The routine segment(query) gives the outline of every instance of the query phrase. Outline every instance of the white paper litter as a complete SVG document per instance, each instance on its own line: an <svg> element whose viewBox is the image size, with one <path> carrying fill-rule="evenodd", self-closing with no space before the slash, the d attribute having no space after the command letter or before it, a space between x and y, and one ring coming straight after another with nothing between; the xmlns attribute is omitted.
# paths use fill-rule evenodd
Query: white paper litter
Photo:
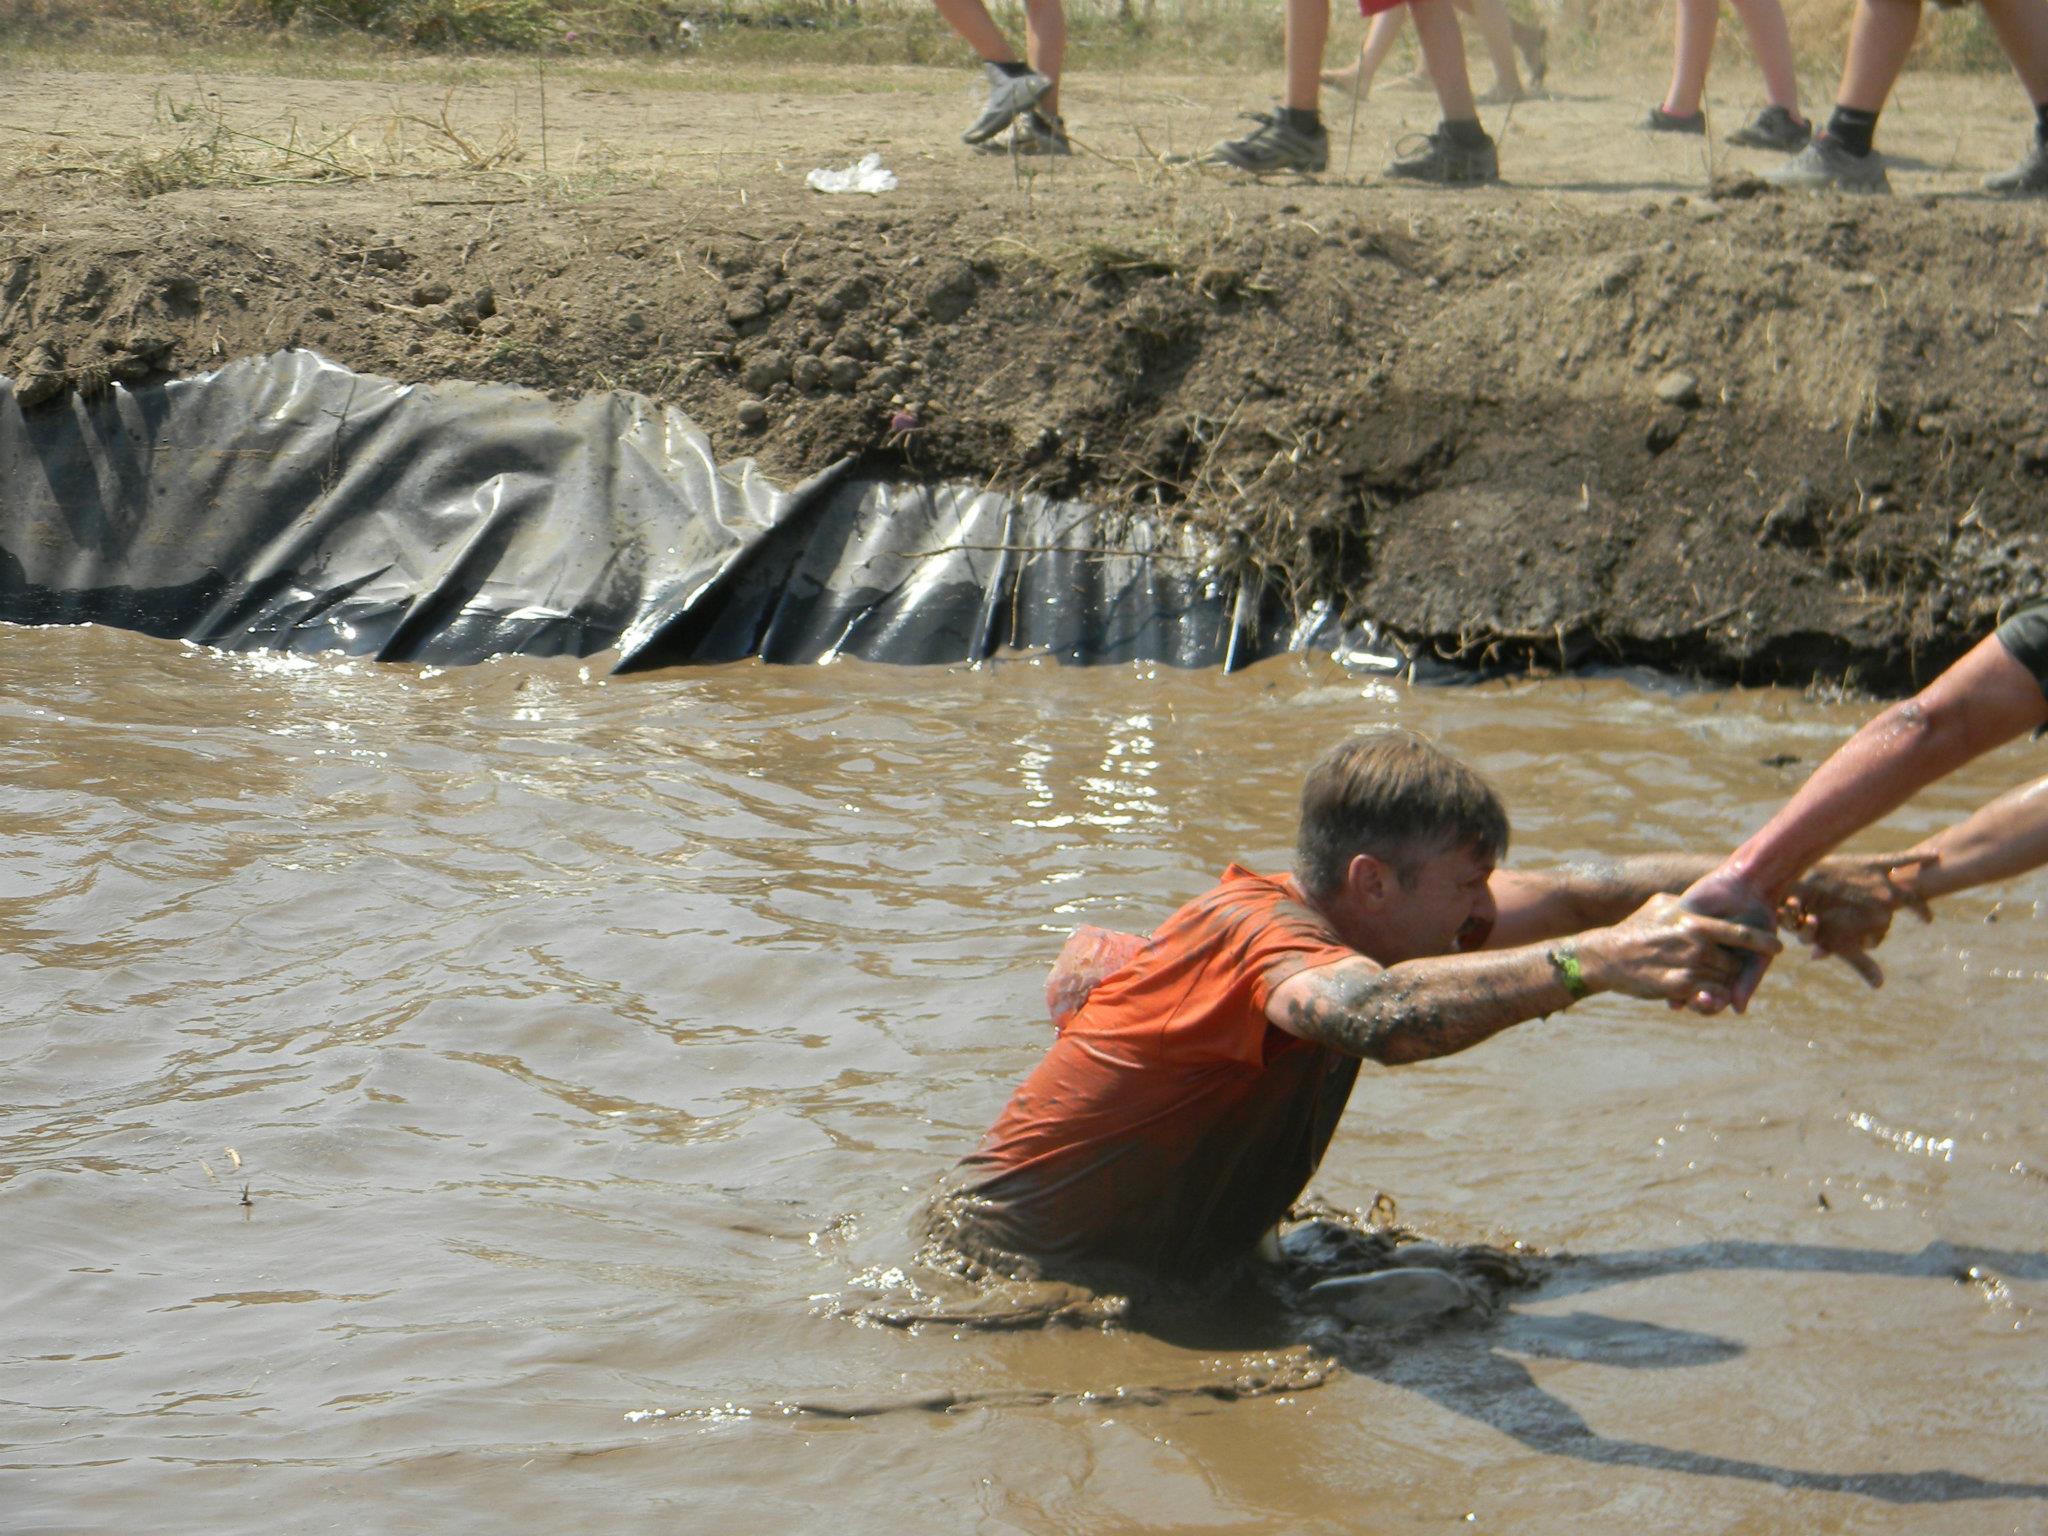
<svg viewBox="0 0 2048 1536"><path fill-rule="evenodd" d="M877 194L895 189L899 185L896 175L882 166L880 154L871 152L851 166L841 170L813 169L808 173L807 182L810 187L822 193L864 193Z"/></svg>

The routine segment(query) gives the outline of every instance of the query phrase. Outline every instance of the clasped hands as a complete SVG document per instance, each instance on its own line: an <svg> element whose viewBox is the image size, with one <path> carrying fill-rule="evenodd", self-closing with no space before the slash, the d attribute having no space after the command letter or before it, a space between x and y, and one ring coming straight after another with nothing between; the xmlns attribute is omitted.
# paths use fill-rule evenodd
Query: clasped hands
<svg viewBox="0 0 2048 1536"><path fill-rule="evenodd" d="M1834 856L1820 861L1773 905L1759 890L1724 871L1717 871L1693 885L1680 899L1685 909L1762 929L1780 926L1809 944L1815 958L1832 956L1840 959L1874 988L1883 984L1883 970L1870 952L1887 936L1893 916L1902 908L1912 910L1923 922L1932 920L1927 898L1920 886L1920 877L1939 861L1936 853L1919 850L1893 854ZM1731 987L1703 986L1681 1005L1704 1015L1732 1006L1741 1012L1754 994L1771 957L1752 953L1743 955L1740 972Z"/></svg>

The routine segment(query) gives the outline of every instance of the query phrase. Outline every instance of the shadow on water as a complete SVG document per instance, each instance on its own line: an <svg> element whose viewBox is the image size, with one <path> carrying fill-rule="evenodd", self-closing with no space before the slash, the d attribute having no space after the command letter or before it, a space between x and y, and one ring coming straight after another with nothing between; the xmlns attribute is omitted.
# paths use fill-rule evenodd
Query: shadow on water
<svg viewBox="0 0 2048 1536"><path fill-rule="evenodd" d="M1171 1344L1196 1349L1267 1349L1302 1341L1305 1331L1343 1367L1362 1376L1417 1392L1538 1452L1596 1463L1766 1483L1787 1488L1856 1494L1901 1505L2012 1498L2048 1499L2048 1483L1996 1481L1945 1468L1841 1473L1810 1470L1602 1435L1573 1408L1540 1386L1516 1355L1628 1368L1676 1369L1721 1363L1745 1353L1741 1343L1713 1335L1579 1311L1560 1316L1538 1316L1504 1309L1489 1320L1388 1337L1290 1313L1278 1303L1247 1309L1235 1294L1228 1302L1134 1310L1129 1323ZM1555 1256L1538 1264L1529 1296L1553 1300L1644 1279L1708 1272L1824 1273L1984 1284L2000 1279L2048 1281L2048 1254L1969 1248L1939 1242L1913 1254L1800 1244L1729 1241L1658 1250Z"/></svg>

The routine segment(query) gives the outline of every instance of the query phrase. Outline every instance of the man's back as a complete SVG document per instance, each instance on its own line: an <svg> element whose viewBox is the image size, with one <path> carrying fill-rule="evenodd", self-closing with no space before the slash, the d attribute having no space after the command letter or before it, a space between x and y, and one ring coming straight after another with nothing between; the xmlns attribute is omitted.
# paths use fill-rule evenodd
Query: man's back
<svg viewBox="0 0 2048 1536"><path fill-rule="evenodd" d="M1271 1027L1264 1012L1271 990L1297 971L1353 955L1285 879L1255 875L1233 865L1218 885L1173 915L1133 959L1097 985L961 1169L971 1201L965 1214L983 1237L1010 1251L1055 1263L1106 1259L1179 1274L1245 1253L1298 1196L1323 1155L1356 1077L1356 1060Z"/></svg>

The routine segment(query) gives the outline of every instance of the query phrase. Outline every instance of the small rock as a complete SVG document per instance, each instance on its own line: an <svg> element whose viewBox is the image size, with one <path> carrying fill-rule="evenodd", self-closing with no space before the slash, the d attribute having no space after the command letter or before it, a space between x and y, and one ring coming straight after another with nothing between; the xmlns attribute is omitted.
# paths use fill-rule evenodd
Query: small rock
<svg viewBox="0 0 2048 1536"><path fill-rule="evenodd" d="M492 337L501 337L509 333L513 327L509 318L499 314L494 314L481 320L478 325L478 329L481 334Z"/></svg>
<svg viewBox="0 0 2048 1536"><path fill-rule="evenodd" d="M1690 409L1698 405L1700 400L1699 382L1695 376L1683 370L1673 370L1661 376L1654 385L1654 394L1658 400L1681 409Z"/></svg>
<svg viewBox="0 0 2048 1536"><path fill-rule="evenodd" d="M744 366L741 376L742 385L755 395L764 394L775 385L790 379L790 364L788 358L779 352L768 352L755 357Z"/></svg>
<svg viewBox="0 0 2048 1536"><path fill-rule="evenodd" d="M411 301L414 306L422 308L446 303L452 295L452 288L446 282L434 281L415 286L411 295Z"/></svg>
<svg viewBox="0 0 2048 1536"><path fill-rule="evenodd" d="M826 377L831 388L840 392L850 392L859 386L863 372L861 363L852 357L838 356L831 359L826 365Z"/></svg>
<svg viewBox="0 0 2048 1536"><path fill-rule="evenodd" d="M737 421L742 428L749 432L759 432L765 428L768 418L767 406L761 400L749 400L741 403L736 412Z"/></svg>
<svg viewBox="0 0 2048 1536"><path fill-rule="evenodd" d="M1676 410L1659 411L1651 421L1645 433L1645 446L1652 455L1662 454L1678 441L1686 426L1686 417Z"/></svg>
<svg viewBox="0 0 2048 1536"><path fill-rule="evenodd" d="M386 243L366 250L364 258L368 264L386 270L394 270L405 265L410 259L409 254L401 247L394 243Z"/></svg>
<svg viewBox="0 0 2048 1536"><path fill-rule="evenodd" d="M25 357L14 378L14 394L17 405L25 411L60 395L66 386L67 376L61 360L47 344L39 344Z"/></svg>
<svg viewBox="0 0 2048 1536"><path fill-rule="evenodd" d="M737 330L755 324L767 318L768 310L764 295L758 291L750 291L728 300L724 312L727 323Z"/></svg>
<svg viewBox="0 0 2048 1536"><path fill-rule="evenodd" d="M1695 222L1711 222L1719 220L1723 215L1723 209L1711 200L1704 199L1691 208L1690 215Z"/></svg>
<svg viewBox="0 0 2048 1536"><path fill-rule="evenodd" d="M1946 421L1942 416L1932 413L1925 413L1916 418L1915 431L1922 436L1940 436L1946 428Z"/></svg>
<svg viewBox="0 0 2048 1536"><path fill-rule="evenodd" d="M778 313L787 308L793 297L793 291L789 284L781 283L768 288L762 296L762 301L768 313Z"/></svg>
<svg viewBox="0 0 2048 1536"><path fill-rule="evenodd" d="M493 286L486 285L475 291L470 300L470 306L478 319L489 319L497 314L498 307Z"/></svg>
<svg viewBox="0 0 2048 1536"><path fill-rule="evenodd" d="M336 313L332 306L323 303L314 305L310 312L313 317L322 320L331 321L336 318Z"/></svg>
<svg viewBox="0 0 2048 1536"><path fill-rule="evenodd" d="M791 381L798 390L808 393L816 391L825 385L828 375L826 366L817 356L805 355L798 358L791 369Z"/></svg>
<svg viewBox="0 0 2048 1536"><path fill-rule="evenodd" d="M978 283L972 269L967 263L957 261L946 264L936 275L924 298L924 309L931 319L942 324L948 324L958 320L971 308L978 294Z"/></svg>
<svg viewBox="0 0 2048 1536"><path fill-rule="evenodd" d="M1624 291L1641 269L1642 261L1640 256L1630 253L1618 257L1606 263L1593 274L1588 285L1591 292L1604 297L1612 297Z"/></svg>

